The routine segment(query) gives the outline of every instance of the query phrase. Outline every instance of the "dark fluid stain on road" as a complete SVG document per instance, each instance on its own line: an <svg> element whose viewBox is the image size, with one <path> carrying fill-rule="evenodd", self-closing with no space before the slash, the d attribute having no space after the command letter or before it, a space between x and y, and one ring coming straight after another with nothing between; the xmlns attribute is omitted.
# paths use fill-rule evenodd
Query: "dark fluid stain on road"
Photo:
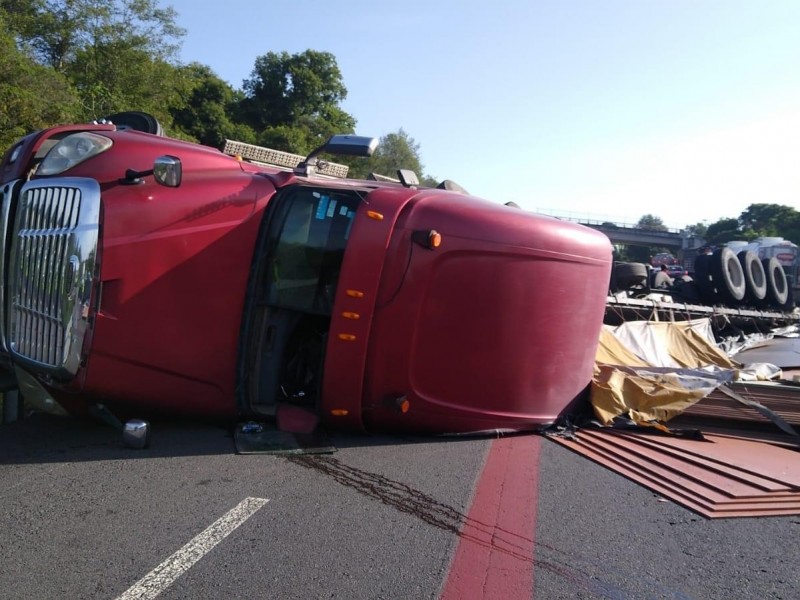
<svg viewBox="0 0 800 600"><path fill-rule="evenodd" d="M471 519L467 515L404 483L347 465L333 457L316 455L286 456L288 461L303 467L317 471L332 478L338 483L374 500L435 527L447 531L493 551L503 553L533 564L538 569L543 569L568 581L577 588L599 597L615 600L626 600L641 597L641 591L634 593L618 587L610 582L600 580L594 575L580 571L561 561L533 559L522 550L532 545L575 562L594 563L563 552L552 546L535 542L531 538ZM667 591L658 583L652 582L654 588L659 590L662 596L685 600L689 599L678 592ZM469 532L488 533L491 537L491 543ZM641 575L616 573L624 577L636 577L641 581Z"/></svg>
<svg viewBox="0 0 800 600"><path fill-rule="evenodd" d="M460 535L462 523L466 520L466 516L455 509L440 502L430 496L403 483L395 481L381 475L365 471L343 464L335 458L327 456L302 455L286 457L290 462L323 473L342 485L404 513L415 517L435 527Z"/></svg>

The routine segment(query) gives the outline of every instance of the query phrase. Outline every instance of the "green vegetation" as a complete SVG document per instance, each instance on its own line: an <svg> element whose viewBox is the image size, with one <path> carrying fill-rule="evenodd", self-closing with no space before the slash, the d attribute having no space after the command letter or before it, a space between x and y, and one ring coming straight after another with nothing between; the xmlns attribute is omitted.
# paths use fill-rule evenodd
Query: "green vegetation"
<svg viewBox="0 0 800 600"><path fill-rule="evenodd" d="M227 138L305 155L335 133L353 133L357 119L340 108L348 93L334 55L310 49L296 54L272 51L255 58L253 71L241 90L232 88L207 66L197 63L182 65L175 59L185 32L177 23L174 8L161 8L156 0L0 0L0 148L4 149L25 134L54 124L97 120L120 111L139 110L154 114L168 135L221 148ZM356 177L373 171L392 176L400 168L414 170L425 183L436 183L424 173L417 144L402 129L381 138L381 151L370 161L351 161Z"/></svg>
<svg viewBox="0 0 800 600"><path fill-rule="evenodd" d="M791 207L784 205L765 203L756 203L751 205L737 217L724 217L708 225L700 223L686 227L686 232L694 237L703 238L708 244L717 245L736 240L751 241L759 237L781 237L800 244L800 212Z"/></svg>

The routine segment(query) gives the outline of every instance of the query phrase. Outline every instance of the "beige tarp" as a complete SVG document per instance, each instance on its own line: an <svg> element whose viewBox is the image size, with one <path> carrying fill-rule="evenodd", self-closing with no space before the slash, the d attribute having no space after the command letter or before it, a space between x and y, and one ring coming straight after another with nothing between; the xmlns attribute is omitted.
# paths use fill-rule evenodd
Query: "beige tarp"
<svg viewBox="0 0 800 600"><path fill-rule="evenodd" d="M682 322L630 322L617 327L604 326L598 348L590 398L596 417L607 426L618 416L625 416L637 423L664 422L679 414L722 384L733 379L739 366L714 345L708 319Z"/></svg>

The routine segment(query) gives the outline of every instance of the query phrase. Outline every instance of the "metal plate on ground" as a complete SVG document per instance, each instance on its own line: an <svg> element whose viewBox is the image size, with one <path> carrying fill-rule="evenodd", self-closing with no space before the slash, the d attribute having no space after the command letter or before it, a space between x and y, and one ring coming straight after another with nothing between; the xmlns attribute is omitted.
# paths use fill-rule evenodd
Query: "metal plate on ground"
<svg viewBox="0 0 800 600"><path fill-rule="evenodd" d="M319 454L332 453L336 451L329 438L325 433L317 431L309 434L303 434L281 431L273 426L265 424L241 423L236 426L234 434L235 445L237 454L262 454L285 455Z"/></svg>

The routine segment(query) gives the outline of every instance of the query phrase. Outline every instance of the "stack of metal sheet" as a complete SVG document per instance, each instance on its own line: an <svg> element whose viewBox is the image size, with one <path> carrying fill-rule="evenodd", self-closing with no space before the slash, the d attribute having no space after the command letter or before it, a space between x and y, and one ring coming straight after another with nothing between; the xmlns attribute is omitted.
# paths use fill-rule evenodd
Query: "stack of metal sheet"
<svg viewBox="0 0 800 600"><path fill-rule="evenodd" d="M610 429L579 429L574 438L550 437L556 442L609 468L667 498L708 518L789 515L800 514L800 455L795 447L785 444L748 439L731 435L706 434L704 440L626 432Z"/></svg>
<svg viewBox="0 0 800 600"><path fill-rule="evenodd" d="M731 389L748 400L759 402L792 425L800 425L800 386L792 384L770 383L739 383L731 384ZM767 418L755 410L743 405L719 391L715 391L685 411L684 415L690 415L742 421L763 422L770 422Z"/></svg>

